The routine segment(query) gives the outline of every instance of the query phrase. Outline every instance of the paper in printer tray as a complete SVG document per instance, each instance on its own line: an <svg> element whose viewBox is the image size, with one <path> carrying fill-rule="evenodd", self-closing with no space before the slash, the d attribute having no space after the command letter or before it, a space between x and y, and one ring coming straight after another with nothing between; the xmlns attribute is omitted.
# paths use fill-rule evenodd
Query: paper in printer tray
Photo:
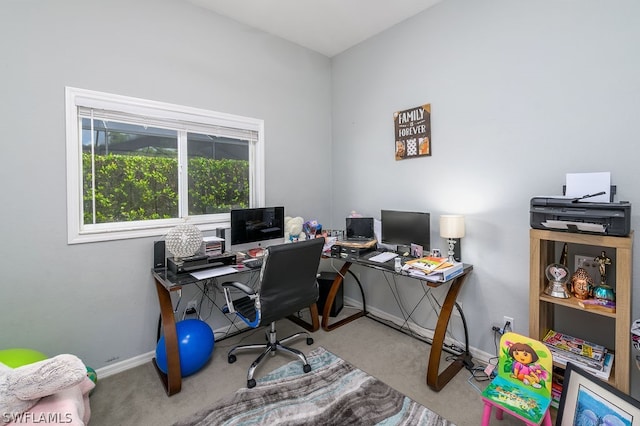
<svg viewBox="0 0 640 426"><path fill-rule="evenodd" d="M573 198L533 197L530 203L530 223L532 228L539 229L617 236L627 236L630 232L631 203L627 202L607 203L583 202L573 202Z"/></svg>

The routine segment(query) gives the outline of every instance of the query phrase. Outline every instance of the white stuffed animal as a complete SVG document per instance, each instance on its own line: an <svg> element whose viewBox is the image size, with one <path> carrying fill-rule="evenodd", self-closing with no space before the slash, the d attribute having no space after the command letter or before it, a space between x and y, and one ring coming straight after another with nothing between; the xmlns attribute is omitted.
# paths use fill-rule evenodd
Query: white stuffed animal
<svg viewBox="0 0 640 426"><path fill-rule="evenodd" d="M285 217L284 236L285 242L291 242L299 240L304 240L306 237L303 231L303 227L304 219L301 217L290 217Z"/></svg>
<svg viewBox="0 0 640 426"><path fill-rule="evenodd" d="M18 415L32 408L42 398L56 393L82 382L87 377L87 369L83 362L76 356L69 354L63 354L51 358L15 368L10 368L0 362L0 413L10 413L14 415ZM0 417L0 424L4 424L3 417Z"/></svg>

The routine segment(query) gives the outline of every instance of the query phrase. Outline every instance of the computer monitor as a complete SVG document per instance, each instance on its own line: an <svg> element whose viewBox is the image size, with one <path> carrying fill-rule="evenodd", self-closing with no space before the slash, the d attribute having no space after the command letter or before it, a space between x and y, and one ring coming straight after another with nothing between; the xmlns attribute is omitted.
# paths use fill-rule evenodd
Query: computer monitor
<svg viewBox="0 0 640 426"><path fill-rule="evenodd" d="M230 213L230 222L231 226L230 235L230 239L231 251L237 252L244 251L260 247L264 248L276 244L284 243L284 207L264 207L262 208L232 209Z"/></svg>
<svg viewBox="0 0 640 426"><path fill-rule="evenodd" d="M381 241L383 244L409 246L413 243L422 246L424 252L430 251L430 214L425 212L415 212L388 210L381 210Z"/></svg>

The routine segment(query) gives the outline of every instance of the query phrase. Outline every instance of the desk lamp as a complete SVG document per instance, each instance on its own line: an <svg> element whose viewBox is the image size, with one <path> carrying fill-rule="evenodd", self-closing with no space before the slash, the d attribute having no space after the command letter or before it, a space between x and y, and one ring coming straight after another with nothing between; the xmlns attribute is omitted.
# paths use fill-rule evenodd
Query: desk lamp
<svg viewBox="0 0 640 426"><path fill-rule="evenodd" d="M464 215L440 215L440 236L447 239L449 247L448 256L450 262L455 262L454 253L454 248L457 240L465 236L465 230Z"/></svg>
<svg viewBox="0 0 640 426"><path fill-rule="evenodd" d="M178 265L182 265L183 259L194 255L200 250L203 239L201 231L195 226L191 224L185 223L176 226L169 231L165 238L166 249L174 255L173 261Z"/></svg>

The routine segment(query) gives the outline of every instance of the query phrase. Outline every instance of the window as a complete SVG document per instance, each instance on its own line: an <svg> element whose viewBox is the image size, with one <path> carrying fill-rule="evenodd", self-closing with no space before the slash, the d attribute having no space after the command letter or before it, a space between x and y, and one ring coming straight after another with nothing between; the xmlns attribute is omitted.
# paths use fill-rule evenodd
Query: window
<svg viewBox="0 0 640 426"><path fill-rule="evenodd" d="M259 207L264 205L264 124L262 120L140 99L66 87L68 243L77 243L161 235L187 218L203 230L228 227L230 209L235 208Z"/></svg>

